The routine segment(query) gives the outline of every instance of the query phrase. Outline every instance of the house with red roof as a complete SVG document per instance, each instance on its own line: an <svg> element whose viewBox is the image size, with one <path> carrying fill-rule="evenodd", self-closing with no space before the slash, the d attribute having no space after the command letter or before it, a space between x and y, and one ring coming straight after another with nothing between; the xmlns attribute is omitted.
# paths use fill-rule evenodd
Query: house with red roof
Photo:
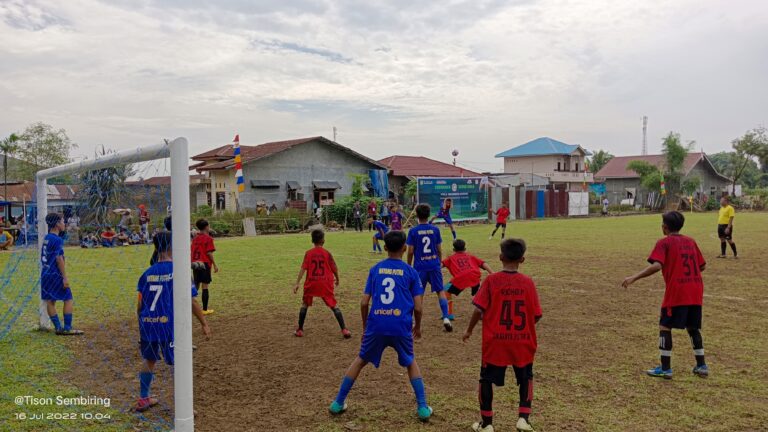
<svg viewBox="0 0 768 432"><path fill-rule="evenodd" d="M628 164L633 161L644 161L662 169L665 163L665 155L638 155L636 156L618 156L611 159L599 172L595 173L595 181L605 183L607 196L611 201L632 200L637 204L647 202L647 198L650 192L643 189L640 180L640 176L635 172L627 168ZM718 197L727 192L731 179L719 173L704 152L694 152L687 155L683 165L684 180L688 178L699 177L700 185L694 196L697 201L713 196Z"/></svg>
<svg viewBox="0 0 768 432"><path fill-rule="evenodd" d="M383 165L351 149L321 136L311 137L252 145L240 145L245 191L241 193L236 188L234 149L230 143L191 157L195 163L189 168L200 173L207 173L210 180L210 199L215 210L237 211L238 206L248 209L275 204L280 209L289 207L305 210L311 209L314 203L318 205L329 205L342 196L351 194L353 180L350 174L369 174L370 170L385 170Z"/></svg>
<svg viewBox="0 0 768 432"><path fill-rule="evenodd" d="M421 156L411 156L395 155L377 161L388 169L390 198L397 198L399 202L404 202L404 192L406 184L411 180L420 177L477 177L483 175L468 169Z"/></svg>

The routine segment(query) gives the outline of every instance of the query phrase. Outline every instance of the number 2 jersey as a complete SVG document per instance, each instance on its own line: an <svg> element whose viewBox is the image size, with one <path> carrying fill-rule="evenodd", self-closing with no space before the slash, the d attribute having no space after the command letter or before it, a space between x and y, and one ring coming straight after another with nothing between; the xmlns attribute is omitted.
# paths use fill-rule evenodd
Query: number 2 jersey
<svg viewBox="0 0 768 432"><path fill-rule="evenodd" d="M371 305L366 324L365 335L412 336L412 318L414 306L414 297L423 296L424 290L421 284L418 273L411 266L399 259L388 258L371 267L366 284L364 293L371 296Z"/></svg>
<svg viewBox="0 0 768 432"><path fill-rule="evenodd" d="M334 273L337 269L335 262L330 252L321 246L316 246L306 252L303 260L302 267L307 273L304 285L304 295L318 297L322 297L333 294L334 288Z"/></svg>
<svg viewBox="0 0 768 432"><path fill-rule="evenodd" d="M685 305L703 305L703 283L701 272L706 263L695 241L689 237L677 234L673 234L660 239L656 244L648 259L649 263L659 262L662 266L662 272L666 286L662 308L668 308Z"/></svg>
<svg viewBox="0 0 768 432"><path fill-rule="evenodd" d="M483 311L482 326L482 364L486 365L523 367L533 362L537 346L535 323L542 313L535 285L528 276L515 272L502 271L488 275L473 300L473 304Z"/></svg>
<svg viewBox="0 0 768 432"><path fill-rule="evenodd" d="M422 223L409 230L406 244L414 248L414 256L413 267L418 271L439 270L441 266L441 261L437 254L437 246L442 243L441 235L439 228L434 225L426 223Z"/></svg>
<svg viewBox="0 0 768 432"><path fill-rule="evenodd" d="M166 342L173 341L173 263L169 261L156 263L143 273L138 282L138 290L141 307L138 316L140 335L141 340L147 342ZM192 297L197 297L197 288L192 284Z"/></svg>

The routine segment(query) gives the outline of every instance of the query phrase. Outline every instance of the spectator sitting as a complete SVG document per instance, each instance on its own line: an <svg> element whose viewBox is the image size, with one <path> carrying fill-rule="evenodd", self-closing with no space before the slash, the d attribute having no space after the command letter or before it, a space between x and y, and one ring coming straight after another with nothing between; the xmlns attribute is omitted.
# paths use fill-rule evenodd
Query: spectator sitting
<svg viewBox="0 0 768 432"><path fill-rule="evenodd" d="M84 233L80 241L80 246L83 248L91 248L95 247L97 242L94 242L93 236L89 233Z"/></svg>
<svg viewBox="0 0 768 432"><path fill-rule="evenodd" d="M278 209L275 203L273 202L270 207L269 210L270 214L278 211Z"/></svg>
<svg viewBox="0 0 768 432"><path fill-rule="evenodd" d="M111 247L115 246L115 240L116 234L109 225L105 230L105 231L101 233L101 242L102 246L107 247Z"/></svg>
<svg viewBox="0 0 768 432"><path fill-rule="evenodd" d="M13 235L9 232L4 230L0 224L0 250L10 250L14 243L14 239Z"/></svg>
<svg viewBox="0 0 768 432"><path fill-rule="evenodd" d="M141 242L142 244L141 237L137 232L133 232L130 236L130 244L134 245L141 244Z"/></svg>
<svg viewBox="0 0 768 432"><path fill-rule="evenodd" d="M126 246L130 245L130 239L125 229L121 228L119 233L116 237L116 244L119 245Z"/></svg>

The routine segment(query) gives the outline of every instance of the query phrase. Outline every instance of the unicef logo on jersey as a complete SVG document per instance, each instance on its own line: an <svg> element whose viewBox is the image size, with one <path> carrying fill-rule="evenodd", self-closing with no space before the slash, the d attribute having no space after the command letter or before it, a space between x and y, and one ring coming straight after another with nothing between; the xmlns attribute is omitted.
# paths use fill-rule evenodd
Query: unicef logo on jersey
<svg viewBox="0 0 768 432"><path fill-rule="evenodd" d="M451 188L452 192L456 192L458 188L458 187L456 183L453 183L451 186Z"/></svg>
<svg viewBox="0 0 768 432"><path fill-rule="evenodd" d="M394 316L399 317L401 314L401 310L399 309L394 309L393 314Z"/></svg>
<svg viewBox="0 0 768 432"><path fill-rule="evenodd" d="M377 309L373 311L373 314L377 316L393 316L397 317L401 316L402 313L400 309Z"/></svg>

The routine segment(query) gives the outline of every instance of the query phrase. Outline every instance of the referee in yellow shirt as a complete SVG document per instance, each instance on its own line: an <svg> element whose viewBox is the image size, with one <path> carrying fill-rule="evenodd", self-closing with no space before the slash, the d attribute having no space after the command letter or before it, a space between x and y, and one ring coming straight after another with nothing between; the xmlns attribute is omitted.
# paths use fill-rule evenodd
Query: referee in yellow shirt
<svg viewBox="0 0 768 432"><path fill-rule="evenodd" d="M717 258L726 258L726 241L729 243L734 255L734 259L738 258L736 246L732 239L733 231L733 222L735 214L734 208L730 205L728 196L723 196L720 200L720 206L718 220L718 234L721 244L721 254Z"/></svg>

